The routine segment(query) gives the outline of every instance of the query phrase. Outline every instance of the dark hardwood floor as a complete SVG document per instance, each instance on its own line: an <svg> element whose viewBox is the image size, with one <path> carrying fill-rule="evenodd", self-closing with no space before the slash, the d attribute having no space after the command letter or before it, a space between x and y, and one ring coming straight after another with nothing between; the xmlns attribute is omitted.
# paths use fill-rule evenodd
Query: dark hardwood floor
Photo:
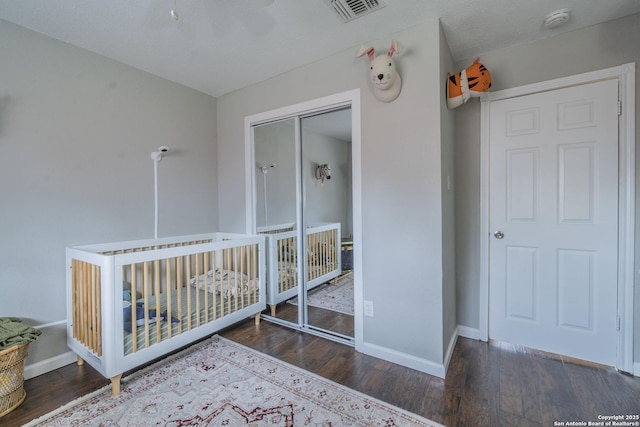
<svg viewBox="0 0 640 427"><path fill-rule="evenodd" d="M458 340L445 380L359 353L350 347L264 321L256 327L251 319L223 331L220 335L364 393L388 402L448 426L554 426L554 422L581 421L598 421L598 415L640 415L640 378L627 376L607 367L577 363L515 346L498 343L486 343L463 338ZM27 399L20 407L0 419L1 426L19 426L97 388L109 383L90 367L73 364L26 381Z"/></svg>

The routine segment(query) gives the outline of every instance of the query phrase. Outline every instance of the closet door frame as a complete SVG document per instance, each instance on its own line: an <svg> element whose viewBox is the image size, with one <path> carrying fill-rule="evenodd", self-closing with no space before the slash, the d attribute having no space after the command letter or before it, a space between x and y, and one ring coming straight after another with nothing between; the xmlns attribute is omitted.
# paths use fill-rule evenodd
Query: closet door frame
<svg viewBox="0 0 640 427"><path fill-rule="evenodd" d="M362 256L362 205L361 182L361 130L360 89L343 92L256 114L245 117L245 184L246 232L252 234L256 233L256 216L255 159L253 143L253 132L254 126L266 124L291 118L296 118L296 155L299 159L300 134L299 121L301 117L343 108L351 108L352 141L351 145L352 163L353 239L354 295L354 339L350 340L340 336L333 335L306 325L303 312L306 312L306 295L299 291L300 305L304 310L298 310L298 325L287 322L281 322L287 326L350 345L354 345L357 351L363 347L363 287ZM297 214L298 224L302 224L302 193L298 189ZM269 320L279 323L277 319L269 318ZM301 245L303 239L298 239Z"/></svg>

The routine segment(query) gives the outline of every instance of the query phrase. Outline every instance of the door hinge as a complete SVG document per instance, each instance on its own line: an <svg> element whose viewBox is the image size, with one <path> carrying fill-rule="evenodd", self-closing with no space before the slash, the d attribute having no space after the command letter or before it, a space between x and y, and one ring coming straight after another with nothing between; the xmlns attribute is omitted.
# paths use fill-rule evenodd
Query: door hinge
<svg viewBox="0 0 640 427"><path fill-rule="evenodd" d="M618 115L621 116L622 114L622 101L620 100L618 100Z"/></svg>
<svg viewBox="0 0 640 427"><path fill-rule="evenodd" d="M616 331L620 331L621 327L621 318L618 314L618 316L616 316Z"/></svg>

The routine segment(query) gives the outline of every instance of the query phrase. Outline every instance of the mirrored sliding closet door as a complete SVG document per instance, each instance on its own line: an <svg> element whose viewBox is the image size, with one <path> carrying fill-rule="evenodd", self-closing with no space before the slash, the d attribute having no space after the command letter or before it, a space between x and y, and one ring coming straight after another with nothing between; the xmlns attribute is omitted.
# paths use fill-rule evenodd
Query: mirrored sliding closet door
<svg viewBox="0 0 640 427"><path fill-rule="evenodd" d="M256 232L265 235L267 250L266 258L267 268L267 300L269 315L288 322L298 323L298 304L294 304L298 296L298 222L298 196L299 192L296 155L296 120L292 119L256 126L253 129L255 168L254 175Z"/></svg>
<svg viewBox="0 0 640 427"><path fill-rule="evenodd" d="M303 198L303 216L306 229L306 262L307 270L306 291L306 322L310 327L347 337L354 337L354 300L352 255L353 225L352 221L351 110L347 108L301 118L301 126Z"/></svg>
<svg viewBox="0 0 640 427"><path fill-rule="evenodd" d="M267 309L263 316L268 320L328 336L338 340L353 342L354 330L353 216L352 181L351 108L343 107L252 126L252 146L255 165L253 176L255 230L266 237L267 251Z"/></svg>

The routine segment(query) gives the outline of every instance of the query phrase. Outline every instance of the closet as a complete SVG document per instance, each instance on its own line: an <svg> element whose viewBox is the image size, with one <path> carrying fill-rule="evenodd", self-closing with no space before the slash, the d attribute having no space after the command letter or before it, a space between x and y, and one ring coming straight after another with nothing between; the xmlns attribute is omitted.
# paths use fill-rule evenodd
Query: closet
<svg viewBox="0 0 640 427"><path fill-rule="evenodd" d="M295 106L246 118L247 143L248 199L251 207L247 225L251 232L265 235L267 243L267 309L263 314L264 319L349 344L354 345L358 328L356 295L361 295L362 282L359 264L359 242L360 217L353 214L359 212L359 175L354 177L354 163L359 172L359 139L354 143L352 102L341 102L336 105L324 105L306 110Z"/></svg>

